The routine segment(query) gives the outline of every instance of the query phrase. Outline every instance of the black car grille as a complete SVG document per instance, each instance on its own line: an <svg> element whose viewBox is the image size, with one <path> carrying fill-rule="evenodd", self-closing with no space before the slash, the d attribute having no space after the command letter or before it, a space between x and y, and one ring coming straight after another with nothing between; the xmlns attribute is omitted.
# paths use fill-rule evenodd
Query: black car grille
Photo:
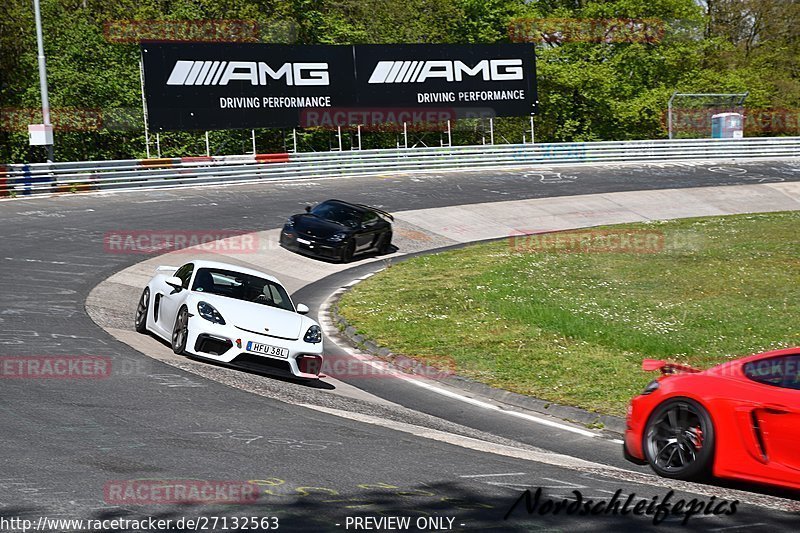
<svg viewBox="0 0 800 533"><path fill-rule="evenodd" d="M274 373L281 375L292 377L291 368L287 360L281 360L268 357L262 357L247 353L240 353L230 364L237 367L250 370Z"/></svg>
<svg viewBox="0 0 800 533"><path fill-rule="evenodd" d="M223 354L232 347L232 341L225 339L225 340L213 337L206 334L202 334L198 336L195 346L195 352L207 353L213 355L221 355Z"/></svg>

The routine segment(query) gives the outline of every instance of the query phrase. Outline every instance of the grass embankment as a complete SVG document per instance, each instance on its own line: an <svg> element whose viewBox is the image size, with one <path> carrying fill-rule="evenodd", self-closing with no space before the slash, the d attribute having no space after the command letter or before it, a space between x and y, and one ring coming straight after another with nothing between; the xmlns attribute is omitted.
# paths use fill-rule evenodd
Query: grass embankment
<svg viewBox="0 0 800 533"><path fill-rule="evenodd" d="M653 377L639 370L643 357L665 358L705 368L734 357L773 348L800 345L800 212L703 218L605 227L611 232L640 231L655 232L645 249L656 253L554 252L541 240L516 238L413 259L396 265L354 287L339 302L340 313L364 335L396 352L423 359L453 358L458 374L507 390L609 414L623 415L628 401Z"/></svg>

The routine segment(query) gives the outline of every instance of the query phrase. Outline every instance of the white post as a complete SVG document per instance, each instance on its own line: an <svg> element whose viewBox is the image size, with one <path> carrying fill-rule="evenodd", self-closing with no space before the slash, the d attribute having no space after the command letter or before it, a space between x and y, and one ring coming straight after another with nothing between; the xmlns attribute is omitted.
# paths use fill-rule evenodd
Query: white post
<svg viewBox="0 0 800 533"><path fill-rule="evenodd" d="M490 117L490 144L493 145L494 145L494 141L493 122L493 118Z"/></svg>
<svg viewBox="0 0 800 533"><path fill-rule="evenodd" d="M296 128L293 128L293 153L297 153L297 141Z"/></svg>
<svg viewBox="0 0 800 533"><path fill-rule="evenodd" d="M156 134L156 138L157 156L159 158L161 158L160 141L160 134L158 131Z"/></svg>
<svg viewBox="0 0 800 533"><path fill-rule="evenodd" d="M341 126L337 126L338 147L338 149L341 153L342 149L342 141L341 130Z"/></svg>
<svg viewBox="0 0 800 533"><path fill-rule="evenodd" d="M408 148L407 128L407 123L405 122L403 122L404 140L404 148Z"/></svg>
<svg viewBox="0 0 800 533"><path fill-rule="evenodd" d="M534 124L533 115L530 116L531 136L531 143L534 144Z"/></svg>
<svg viewBox="0 0 800 533"><path fill-rule="evenodd" d="M146 147L146 153L148 160L151 156L150 151L149 140L149 136L148 119L146 101L144 87L144 81L143 64L141 58L139 62L140 72L140 79L141 93L143 109L143 113L144 127Z"/></svg>
<svg viewBox="0 0 800 533"><path fill-rule="evenodd" d="M43 35L41 19L40 3L39 0L34 0L35 20L37 39L38 60L40 87L43 121L46 131L51 124L46 68L46 62L43 45ZM47 159L49 163L54 161L54 148L53 144L46 144L47 155Z"/></svg>
<svg viewBox="0 0 800 533"><path fill-rule="evenodd" d="M447 122L448 147L451 147L452 145L451 130L451 124L449 119Z"/></svg>
<svg viewBox="0 0 800 533"><path fill-rule="evenodd" d="M210 149L209 136L209 132L207 131L206 130L205 135L206 151L206 155L210 157Z"/></svg>
<svg viewBox="0 0 800 533"><path fill-rule="evenodd" d="M253 129L251 130L252 140L252 145L253 155L256 155L256 143L255 130Z"/></svg>
<svg viewBox="0 0 800 533"><path fill-rule="evenodd" d="M357 126L358 146L358 150L361 151L362 149L361 127L361 125L360 124L358 125Z"/></svg>

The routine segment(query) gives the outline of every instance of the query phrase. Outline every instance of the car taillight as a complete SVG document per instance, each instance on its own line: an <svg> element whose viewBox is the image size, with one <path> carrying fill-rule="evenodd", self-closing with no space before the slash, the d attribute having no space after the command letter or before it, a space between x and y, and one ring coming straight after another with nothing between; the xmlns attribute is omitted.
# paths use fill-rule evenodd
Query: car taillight
<svg viewBox="0 0 800 533"><path fill-rule="evenodd" d="M650 394L659 388L659 384L658 380L653 380L646 386L642 393L643 395L647 395Z"/></svg>

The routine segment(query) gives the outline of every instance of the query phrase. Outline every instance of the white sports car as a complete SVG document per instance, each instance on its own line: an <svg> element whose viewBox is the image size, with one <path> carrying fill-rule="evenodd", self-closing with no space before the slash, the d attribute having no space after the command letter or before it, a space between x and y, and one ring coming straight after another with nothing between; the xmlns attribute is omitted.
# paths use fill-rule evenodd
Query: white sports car
<svg viewBox="0 0 800 533"><path fill-rule="evenodd" d="M257 369L307 379L317 379L322 365L322 332L317 322L305 315L310 310L303 304L294 305L285 289L276 278L261 272L225 263L198 260L189 262L178 268L161 266L142 293L135 318L135 329L141 333L151 332L170 342L175 353L192 355L238 366Z"/></svg>

